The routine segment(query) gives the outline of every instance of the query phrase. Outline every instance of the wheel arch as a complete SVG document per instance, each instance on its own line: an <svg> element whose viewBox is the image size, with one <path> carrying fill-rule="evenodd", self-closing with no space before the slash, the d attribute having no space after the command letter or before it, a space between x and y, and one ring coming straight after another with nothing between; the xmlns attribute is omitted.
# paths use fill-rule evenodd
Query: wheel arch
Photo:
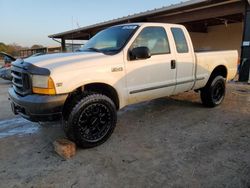
<svg viewBox="0 0 250 188"><path fill-rule="evenodd" d="M84 93L84 91L99 93L105 95L111 99L114 103L116 107L117 111L120 107L120 103L119 96L115 88L108 84L99 82L95 82L93 83L89 83L79 87L73 90L68 96L64 104L63 111L63 115L68 115L67 109L70 109L72 105L74 105L77 101L81 99ZM72 103L74 104L71 104Z"/></svg>
<svg viewBox="0 0 250 188"><path fill-rule="evenodd" d="M108 84L99 82L94 82L96 83L90 83L83 86L84 87L83 90L86 91L95 92L106 95L108 97L113 101L115 105L117 110L119 109L120 105L119 95L115 88L112 86Z"/></svg>
<svg viewBox="0 0 250 188"><path fill-rule="evenodd" d="M219 65L215 67L212 72L210 76L209 80L214 78L214 77L219 75L225 77L223 78L227 79L228 73L228 71L225 65Z"/></svg>

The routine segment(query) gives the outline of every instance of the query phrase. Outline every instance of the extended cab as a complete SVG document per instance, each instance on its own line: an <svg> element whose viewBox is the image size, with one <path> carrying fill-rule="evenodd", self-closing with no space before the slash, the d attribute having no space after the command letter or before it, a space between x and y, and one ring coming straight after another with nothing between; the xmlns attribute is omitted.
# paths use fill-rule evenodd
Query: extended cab
<svg viewBox="0 0 250 188"><path fill-rule="evenodd" d="M9 95L13 112L33 121L50 121L62 118L66 135L80 146L85 147L94 147L106 141L112 133L116 125L117 111L125 106L143 101L176 94L191 90L200 91L201 101L205 106L214 107L220 104L224 99L227 80L233 79L236 74L238 55L236 51L195 52L189 34L184 26L172 24L150 23L130 23L111 27L100 32L90 39L78 53L66 53L46 55L16 60L12 65L13 86L9 90Z"/></svg>

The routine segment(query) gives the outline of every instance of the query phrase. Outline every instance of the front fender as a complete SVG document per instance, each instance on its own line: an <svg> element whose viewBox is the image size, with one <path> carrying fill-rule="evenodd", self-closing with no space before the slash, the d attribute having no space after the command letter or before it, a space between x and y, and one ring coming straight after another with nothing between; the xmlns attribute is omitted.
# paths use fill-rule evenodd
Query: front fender
<svg viewBox="0 0 250 188"><path fill-rule="evenodd" d="M91 68L86 68L83 70L76 70L71 72L67 72L59 74L52 74L51 76L54 81L56 88L56 93L59 94L69 93L80 87L84 86L88 84L97 83L101 83L106 84L114 88L118 94L120 106L121 107L125 106L127 97L125 75L124 68L122 69L123 71L114 72L110 71L112 70L112 66L107 66L105 67L96 68L90 67ZM123 67L122 65L119 66Z"/></svg>

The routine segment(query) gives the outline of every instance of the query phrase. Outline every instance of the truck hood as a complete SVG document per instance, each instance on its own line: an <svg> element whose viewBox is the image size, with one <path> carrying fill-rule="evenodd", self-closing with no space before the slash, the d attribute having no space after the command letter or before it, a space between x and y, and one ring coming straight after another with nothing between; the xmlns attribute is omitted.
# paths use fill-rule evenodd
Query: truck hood
<svg viewBox="0 0 250 188"><path fill-rule="evenodd" d="M61 53L44 55L33 57L31 57L24 59L25 62L30 63L38 67L46 68L53 72L55 70L61 67L65 67L65 66L70 69L71 66L72 68L72 64L80 64L80 68L93 65L94 66L93 62L97 62L98 59L108 57L110 57L101 53L93 52L78 52L74 53Z"/></svg>

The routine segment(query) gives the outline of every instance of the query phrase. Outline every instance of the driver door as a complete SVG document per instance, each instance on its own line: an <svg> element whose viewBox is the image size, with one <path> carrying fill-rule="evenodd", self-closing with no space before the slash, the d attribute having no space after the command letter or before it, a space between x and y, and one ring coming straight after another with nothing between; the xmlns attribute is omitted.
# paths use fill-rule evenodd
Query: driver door
<svg viewBox="0 0 250 188"><path fill-rule="evenodd" d="M170 95L174 92L176 81L176 67L171 66L171 61L175 59L173 54L171 52L168 38L167 33L165 28L160 26L152 27L151 26L143 28L133 42L128 51L128 58L125 62L126 68L126 78L128 97L130 104L161 97ZM146 59L134 59L130 58L130 53L132 49L137 47L146 47L150 50L151 57Z"/></svg>

